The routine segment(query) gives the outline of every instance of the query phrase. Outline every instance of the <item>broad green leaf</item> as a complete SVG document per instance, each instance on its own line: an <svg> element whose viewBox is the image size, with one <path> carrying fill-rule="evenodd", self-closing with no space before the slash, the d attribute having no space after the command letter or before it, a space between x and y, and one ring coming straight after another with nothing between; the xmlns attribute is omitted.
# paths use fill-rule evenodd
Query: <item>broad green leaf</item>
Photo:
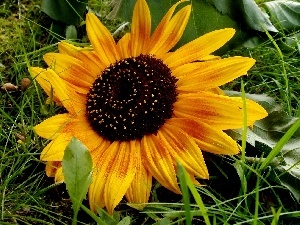
<svg viewBox="0 0 300 225"><path fill-rule="evenodd" d="M50 36L51 38L50 43L54 43L60 40L64 39L65 31L65 26L66 28L65 24L61 24L63 23L57 21L53 21L50 28L51 34L50 32L51 36Z"/></svg>
<svg viewBox="0 0 300 225"><path fill-rule="evenodd" d="M218 29L230 27L236 29L236 33L233 39L224 46L218 53L223 53L242 44L254 36L255 32L259 31L263 31L262 26L267 30L276 32L277 31L270 21L267 14L262 11L255 2L254 0L225 0L221 1L217 0L196 0L191 1L192 7L192 13L183 36L175 48L177 48L202 35L208 32ZM152 31L158 24L164 15L171 6L176 0L167 1L147 0L150 9L152 20ZM114 0L113 2L115 6L108 18L113 18L117 15L126 21L131 21L133 9L136 0ZM189 4L187 3L183 3L182 5Z"/></svg>
<svg viewBox="0 0 300 225"><path fill-rule="evenodd" d="M287 170L288 169L282 166L279 166L274 169L276 176L274 180L276 181L287 188L291 193L295 199L299 202L300 202L300 188L299 190L300 184L300 179L298 176L294 176L293 173L295 170L298 174L299 172L299 168L294 168Z"/></svg>
<svg viewBox="0 0 300 225"><path fill-rule="evenodd" d="M210 4L203 0L197 1L192 1L192 13L188 22L187 26L183 35L176 47L179 47L211 31L229 27L235 29L236 33L234 37L224 46L218 52L218 54L222 54L231 49L236 47L240 45L247 40L250 36L242 30L239 22L233 20L229 15L223 14L214 7L214 5Z"/></svg>
<svg viewBox="0 0 300 225"><path fill-rule="evenodd" d="M111 6L112 4L113 8L113 9L107 16L108 19L116 19L114 18L119 17L121 18L125 21L131 21L132 17L132 14L133 10L136 0L112 0Z"/></svg>
<svg viewBox="0 0 300 225"><path fill-rule="evenodd" d="M86 5L88 1L89 0L79 0L81 1L75 0L42 0L41 6L41 10L44 12L53 19L57 21L60 21L66 24L70 25L74 25L79 24L80 20L82 20L82 18L83 14L86 9Z"/></svg>
<svg viewBox="0 0 300 225"><path fill-rule="evenodd" d="M287 0L277 0L275 1L271 1L263 3L264 6L271 16L271 19L275 26L277 25L278 29L282 28L288 30L292 31L299 30L300 28L300 2L293 1Z"/></svg>
<svg viewBox="0 0 300 225"><path fill-rule="evenodd" d="M293 195L297 201L300 201L300 191L299 187L300 183L300 145L297 146L299 147L291 150L286 150L281 153L283 153L282 157L283 157L282 165L280 165L274 168L277 175L277 177L280 183L288 189Z"/></svg>
<svg viewBox="0 0 300 225"><path fill-rule="evenodd" d="M256 122L253 127L253 129L248 129L247 134L247 142L253 146L253 147L257 147L258 144L262 144L268 147L270 151L278 142L289 129L297 120L299 118L289 116L285 113L280 105L276 104L274 98L264 95L250 94L246 94L246 97L253 100L257 102L265 108L269 115L265 118ZM300 144L300 129L298 129L293 135L289 141L283 146L282 151L286 151L299 148ZM228 133L236 139L240 139L240 132L242 132L238 130L230 131ZM241 96L241 93L232 91L225 91L226 95L233 96Z"/></svg>
<svg viewBox="0 0 300 225"><path fill-rule="evenodd" d="M77 215L78 211L79 211L82 200L85 199L90 184L92 179L91 177L92 169L92 165L93 165L91 156L87 148L76 138L72 138L65 150L64 157L63 156L62 166L65 184L73 204L74 215Z"/></svg>
<svg viewBox="0 0 300 225"><path fill-rule="evenodd" d="M230 17L236 21L242 22L241 23L244 27L245 25L244 29L249 29L248 28L259 31L264 32L263 26L266 30L270 31L277 32L277 30L271 22L268 15L264 12L261 9L256 3L254 0L225 0L221 1L217 0L212 0L213 4L217 8L219 12L229 15Z"/></svg>
<svg viewBox="0 0 300 225"><path fill-rule="evenodd" d="M190 18L184 33L181 39L175 48L177 48L202 35L208 32L226 27L230 27L235 28L237 32L233 40L223 48L222 53L232 48L228 46L233 44L236 46L244 42L248 37L248 35L239 29L239 24L237 23L228 16L221 13L212 5L203 0L196 1L192 1L192 8L193 6L192 14ZM147 2L149 6L151 14L152 24L152 31L154 30L170 7L176 2L176 0L164 1L148 0ZM131 21L133 9L136 0L116 0L117 3L113 12L114 15L118 14L117 15L126 21ZM118 9L118 13L116 12Z"/></svg>
<svg viewBox="0 0 300 225"><path fill-rule="evenodd" d="M273 98L262 95L254 95L248 94L247 97L261 104L268 111L269 115L265 118L255 123L252 129L248 129L247 134L247 142L257 149L260 150L265 158L261 166L263 168L268 165L272 167L276 175L273 179L287 188L298 201L300 201L300 188L299 190L300 182L300 122L299 118L288 116L282 109L282 107L276 104ZM241 130L236 130L234 131L229 131L229 135L236 139L241 139ZM226 94L232 96L240 96L240 93L236 92L226 91ZM290 133L289 137L285 140L281 139L285 136ZM275 163L270 163L273 159L277 159ZM278 147L279 142L285 144Z"/></svg>
<svg viewBox="0 0 300 225"><path fill-rule="evenodd" d="M265 28L267 31L278 32L278 31L274 26L269 19L269 17L266 13L261 10L254 0L238 0L239 9L243 16L242 17L245 21L249 28L259 31L264 32ZM234 2L237 0L232 0L230 1Z"/></svg>

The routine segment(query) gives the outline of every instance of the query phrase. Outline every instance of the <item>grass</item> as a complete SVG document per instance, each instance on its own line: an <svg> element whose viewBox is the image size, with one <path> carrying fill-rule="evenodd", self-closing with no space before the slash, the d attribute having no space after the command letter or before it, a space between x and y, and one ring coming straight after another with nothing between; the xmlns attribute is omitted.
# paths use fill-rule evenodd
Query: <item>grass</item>
<svg viewBox="0 0 300 225"><path fill-rule="evenodd" d="M32 127L61 109L45 104L46 96L38 85L32 80L28 87L22 87L21 83L23 78L29 78L28 65L38 65L43 66L42 55L47 52L56 51L56 44L49 44L49 19L39 12L39 1L23 1L18 5L16 1L5 0L0 7L0 82L1 86L8 83L18 87L10 90L1 90L0 97L0 224L71 224L73 215L72 205L64 185L54 185L52 178L45 177L44 164L39 159L39 152L48 143L34 134ZM297 224L300 216L300 208L298 203L286 188L270 178L275 175L271 167L261 170L260 164L249 161L247 157L260 157L261 153L247 144L246 157L222 157L209 154L205 155L211 178L207 181L203 181L204 186L192 188L187 178L183 176L181 184L185 191L183 197L169 192L157 183L153 186L150 204L141 212L129 207L123 201L116 210L115 222L130 215L132 224L208 224L207 219L203 213L205 208L211 224ZM271 40L253 49L243 49L233 50L229 55L240 55L253 57L258 61L248 75L242 78L246 92L258 94L266 94L275 98L277 102L283 105L284 111L293 116L300 116L300 110L299 94L300 94L299 50L285 51ZM100 11L105 16L110 10L107 1L91 1L91 7ZM78 224L96 224L82 209L78 216ZM225 89L241 90L241 78L226 85ZM116 30L119 23L105 20L105 23L112 32ZM101 216L108 223L113 220L106 216ZM88 205L85 200L83 205Z"/></svg>

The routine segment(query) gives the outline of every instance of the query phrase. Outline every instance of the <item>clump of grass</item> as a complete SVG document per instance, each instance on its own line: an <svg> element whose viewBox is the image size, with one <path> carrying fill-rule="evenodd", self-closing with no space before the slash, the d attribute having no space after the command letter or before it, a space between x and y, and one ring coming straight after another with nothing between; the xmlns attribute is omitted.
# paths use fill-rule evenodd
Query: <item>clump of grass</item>
<svg viewBox="0 0 300 225"><path fill-rule="evenodd" d="M45 104L46 97L38 85L34 81L25 89L21 89L21 79L30 77L27 69L28 65L43 66L42 56L45 52L56 51L56 44L48 44L49 27L44 15L39 10L39 1L24 1L17 7L9 1L5 0L0 9L0 64L0 80L1 86L7 82L19 87L15 90L1 90L0 97L0 216L1 224L70 224L72 220L72 213L71 202L63 184L59 185L53 185L53 180L45 176L44 165L39 159L39 153L47 143L33 133L32 127L47 117L55 114L59 109ZM260 174L258 164L242 160L238 156L232 157L223 157L205 154L211 177L210 181L200 181L204 186L197 187L204 205L211 224L285 224L297 222L300 216L299 205L284 187L269 180L272 171L265 170ZM240 49L230 52L231 55L240 55L254 57L258 63L250 70L249 75L242 78L246 92L273 96L278 102L284 106L285 111L297 116L300 116L299 97L300 92L299 51L283 52L283 57L270 41L253 49ZM150 203L141 213L122 203L117 209L120 218L130 215L132 224L185 224L188 207L191 224L208 224L203 215L203 208L189 191L185 199L189 199L189 203L181 201L183 197L169 192L156 183L153 188ZM110 10L109 1L90 1L89 6L98 12L105 24L112 32L116 30L121 21L109 21L104 18ZM80 212L78 218L79 224L96 224L84 212ZM225 86L228 89L241 90L241 78ZM253 149L251 155L260 154ZM247 145L247 155L252 150ZM286 93L287 81L289 94Z"/></svg>
<svg viewBox="0 0 300 225"><path fill-rule="evenodd" d="M299 94L300 73L298 68L300 64L299 55L300 54L299 50L295 48L288 51L284 50L276 49L271 40L267 41L267 42L252 49L241 48L241 49L234 50L229 54L247 56L256 59L256 63L253 68L251 68L247 76L242 78L245 84L245 89L247 93L260 94L265 94L275 98L278 103L284 106L284 110L290 114L290 115L299 116L300 105L299 98ZM240 91L240 86L239 79L225 86L226 88ZM275 41L279 41L275 37Z"/></svg>

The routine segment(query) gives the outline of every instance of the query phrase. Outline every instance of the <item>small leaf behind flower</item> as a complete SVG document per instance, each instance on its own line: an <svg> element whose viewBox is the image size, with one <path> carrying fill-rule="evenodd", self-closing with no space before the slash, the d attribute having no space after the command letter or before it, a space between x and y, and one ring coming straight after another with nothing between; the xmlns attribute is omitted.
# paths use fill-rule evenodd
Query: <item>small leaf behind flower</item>
<svg viewBox="0 0 300 225"><path fill-rule="evenodd" d="M62 163L63 173L64 177L64 181L69 194L73 204L74 215L77 215L78 212L83 199L85 199L88 189L92 179L91 177L92 171L92 165L93 165L91 156L86 146L82 144L79 140L73 137L66 148L65 151Z"/></svg>
<svg viewBox="0 0 300 225"><path fill-rule="evenodd" d="M69 25L71 26L67 26L66 31L66 39L73 40L77 39L77 31L75 26L73 25Z"/></svg>

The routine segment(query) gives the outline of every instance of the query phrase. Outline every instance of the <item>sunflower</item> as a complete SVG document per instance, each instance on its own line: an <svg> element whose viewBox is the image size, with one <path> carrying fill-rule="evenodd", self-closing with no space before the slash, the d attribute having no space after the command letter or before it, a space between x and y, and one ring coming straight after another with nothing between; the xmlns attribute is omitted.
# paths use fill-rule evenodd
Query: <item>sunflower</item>
<svg viewBox="0 0 300 225"><path fill-rule="evenodd" d="M88 195L90 207L94 212L99 208L105 207L111 213L125 195L128 203L136 203L141 208L148 202L153 178L166 188L176 193L180 193L176 175L177 161L182 164L196 184L196 178L209 179L209 174L201 151L227 155L238 154L239 145L222 130L241 128L243 124L243 98L225 96L219 86L245 74L254 63L254 59L242 57L221 58L210 54L227 42L236 32L232 29L222 29L208 33L188 43L172 52L171 50L182 36L191 12L191 5L185 5L175 13L175 9L184 1L174 4L168 11L152 34L150 13L146 0L137 0L133 13L131 32L126 34L116 43L110 32L93 13L88 13L86 17L87 33L92 47L78 47L64 41L58 44L59 53L48 53L43 56L49 68L30 67L30 72L48 95L52 95L55 102L62 105L68 113L59 114L47 119L34 127L35 132L40 136L51 141L41 152L41 160L46 162L46 175L55 177L55 182L63 182L62 163L65 148L72 137L76 137L88 147L93 160L93 176ZM255 121L267 116L266 111L259 104L246 99L247 126L253 125Z"/></svg>

